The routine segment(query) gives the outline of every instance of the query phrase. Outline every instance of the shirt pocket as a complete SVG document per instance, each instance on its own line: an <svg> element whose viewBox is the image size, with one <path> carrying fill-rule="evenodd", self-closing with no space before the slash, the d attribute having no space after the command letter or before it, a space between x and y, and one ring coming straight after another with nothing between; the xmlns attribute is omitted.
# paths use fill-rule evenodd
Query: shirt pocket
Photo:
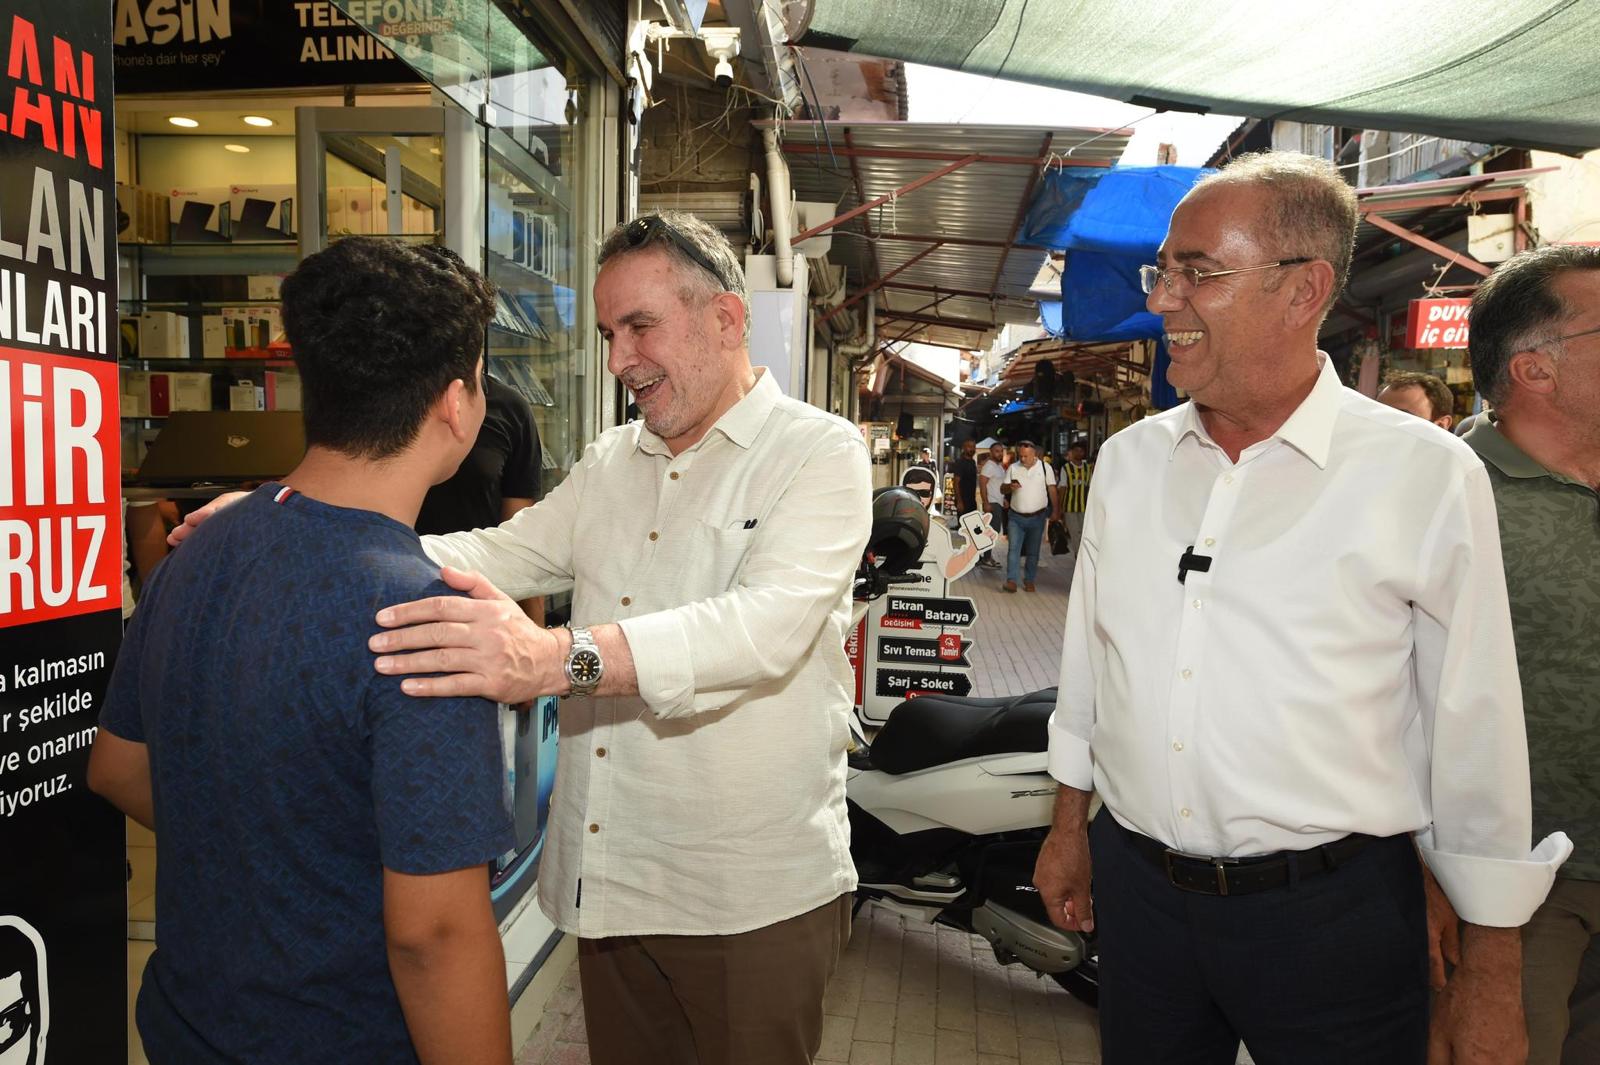
<svg viewBox="0 0 1600 1065"><path fill-rule="evenodd" d="M660 563L667 567L666 572L677 588L682 602L692 602L713 597L734 588L741 577L756 534L755 526L747 528L742 521L725 524L697 518L685 528L676 550L662 552Z"/></svg>

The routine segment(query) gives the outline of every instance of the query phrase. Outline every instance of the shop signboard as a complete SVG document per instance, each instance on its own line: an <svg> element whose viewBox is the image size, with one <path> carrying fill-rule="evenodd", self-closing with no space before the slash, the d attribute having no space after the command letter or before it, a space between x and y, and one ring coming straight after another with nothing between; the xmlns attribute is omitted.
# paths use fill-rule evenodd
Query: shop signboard
<svg viewBox="0 0 1600 1065"><path fill-rule="evenodd" d="M419 82L417 74L388 47L345 14L333 0L112 0L115 74L119 93L188 92ZM388 11L400 19L415 15L419 24L435 25L460 11L462 0L366 0L376 18Z"/></svg>
<svg viewBox="0 0 1600 1065"><path fill-rule="evenodd" d="M1439 348L1462 349L1468 347L1468 319L1471 301L1467 298L1432 298L1410 300L1407 310L1405 347L1409 349L1432 349Z"/></svg>
<svg viewBox="0 0 1600 1065"><path fill-rule="evenodd" d="M86 786L86 768L101 703L121 634L121 562L114 168L110 4L33 0L10 0L0 27L7 62L0 96L0 301L0 404L7 416L0 438L0 1019L1 1058L43 1065L126 1060L126 922L124 820Z"/></svg>
<svg viewBox="0 0 1600 1065"><path fill-rule="evenodd" d="M944 520L936 516L931 524L925 551L910 574L916 578L912 583L892 586L889 592L871 603L863 623L846 643L846 650L857 675L856 701L862 719L870 725L882 724L903 700L933 693L965 697L972 692L970 629L979 617L973 599L948 594L953 583L966 575L997 538L985 515L974 512L962 516L963 543L958 549Z"/></svg>

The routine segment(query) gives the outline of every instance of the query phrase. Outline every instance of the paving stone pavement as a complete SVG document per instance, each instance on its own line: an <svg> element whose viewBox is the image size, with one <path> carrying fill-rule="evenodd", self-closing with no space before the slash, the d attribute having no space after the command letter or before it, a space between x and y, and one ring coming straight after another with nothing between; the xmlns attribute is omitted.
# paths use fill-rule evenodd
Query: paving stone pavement
<svg viewBox="0 0 1600 1065"><path fill-rule="evenodd" d="M850 942L824 998L824 1031L816 1062L853 1065L1099 1065L1099 1042L1095 1014L1050 981L1041 979L1019 966L1000 967L981 938L911 920L871 905L857 915ZM548 1005L538 1029L517 1055L516 1065L589 1065L575 961Z"/></svg>
<svg viewBox="0 0 1600 1065"><path fill-rule="evenodd" d="M1051 557L1047 545L1041 558L1035 592L1003 592L1004 571L977 567L951 585L950 595L974 599L979 615L971 629L974 696L985 697L1017 695L1058 684L1063 633L1075 553ZM1004 565L1004 540L992 550Z"/></svg>

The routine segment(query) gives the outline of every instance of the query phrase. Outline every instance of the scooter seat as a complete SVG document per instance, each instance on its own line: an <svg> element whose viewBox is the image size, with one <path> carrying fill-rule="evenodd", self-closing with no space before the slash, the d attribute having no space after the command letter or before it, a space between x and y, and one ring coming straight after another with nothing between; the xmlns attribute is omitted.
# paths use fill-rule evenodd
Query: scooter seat
<svg viewBox="0 0 1600 1065"><path fill-rule="evenodd" d="M930 695L904 701L895 708L869 749L872 766L892 775L899 775L978 756L1046 751L1048 740L1047 723L1056 703L1057 691L1054 687L1020 696L984 699Z"/></svg>

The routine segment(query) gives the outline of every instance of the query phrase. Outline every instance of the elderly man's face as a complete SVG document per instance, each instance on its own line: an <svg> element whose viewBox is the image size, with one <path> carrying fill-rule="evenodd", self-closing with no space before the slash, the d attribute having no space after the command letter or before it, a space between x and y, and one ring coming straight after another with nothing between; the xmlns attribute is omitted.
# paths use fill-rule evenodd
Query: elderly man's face
<svg viewBox="0 0 1600 1065"><path fill-rule="evenodd" d="M677 452L695 443L714 423L730 388L735 388L735 362L723 335L734 326L720 320L716 298L699 307L696 300L684 301L686 282L684 269L663 250L653 248L617 257L603 266L593 288L598 326L609 345L608 368L632 392L647 426Z"/></svg>
<svg viewBox="0 0 1600 1065"><path fill-rule="evenodd" d="M1257 375L1272 373L1284 339L1280 301L1281 270L1232 275L1206 280L1185 295L1175 295L1160 283L1147 298L1147 309L1162 316L1171 363L1167 374L1169 382L1208 406L1226 405ZM1262 191L1245 187L1219 186L1192 193L1176 208L1157 260L1162 267L1193 267L1202 272L1249 268L1272 262L1290 253L1264 245L1257 233Z"/></svg>
<svg viewBox="0 0 1600 1065"><path fill-rule="evenodd" d="M1587 433L1596 446L1600 446L1600 332L1561 341L1558 356L1553 361L1555 388L1551 403L1564 422ZM1559 326L1559 333L1566 334L1600 327L1600 270L1569 270L1557 276L1551 283L1552 292L1572 311Z"/></svg>
<svg viewBox="0 0 1600 1065"><path fill-rule="evenodd" d="M1025 468L1031 468L1038 460L1037 452L1032 447L1021 447L1018 451L1018 457Z"/></svg>

